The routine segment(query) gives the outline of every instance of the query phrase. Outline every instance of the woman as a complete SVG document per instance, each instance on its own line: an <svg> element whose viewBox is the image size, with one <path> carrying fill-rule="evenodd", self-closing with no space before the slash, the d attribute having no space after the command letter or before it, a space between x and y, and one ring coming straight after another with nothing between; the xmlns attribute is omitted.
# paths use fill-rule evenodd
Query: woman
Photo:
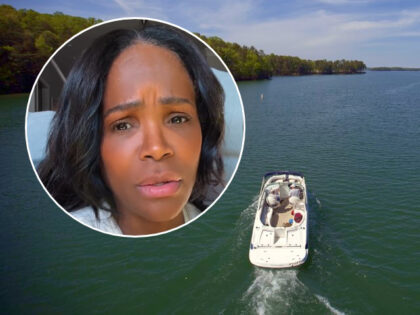
<svg viewBox="0 0 420 315"><path fill-rule="evenodd" d="M109 233L131 235L142 235L163 232L181 225L199 214L207 205L202 203L210 186L222 183L223 165L221 154L224 126L223 108L224 98L223 90L203 57L191 41L178 30L165 25L147 26L141 30L115 30L99 38L90 46L73 66L61 95L60 104L52 124L46 155L38 169L41 180L54 199L75 217L87 225Z"/></svg>

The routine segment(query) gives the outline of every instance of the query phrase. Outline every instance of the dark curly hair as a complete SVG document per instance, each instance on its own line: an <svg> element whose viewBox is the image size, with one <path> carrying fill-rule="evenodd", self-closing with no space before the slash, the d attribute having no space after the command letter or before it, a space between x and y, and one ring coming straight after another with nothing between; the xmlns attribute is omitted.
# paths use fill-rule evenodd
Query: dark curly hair
<svg viewBox="0 0 420 315"><path fill-rule="evenodd" d="M189 201L202 210L207 206L204 202L208 187L223 183L223 161L221 155L221 148L224 132L224 94L223 89L199 50L191 40L176 28L164 25L146 25L142 30L118 30L112 31L95 40L74 64L61 94L57 111L51 126L45 158L40 164L37 170L45 187L58 203L69 212L90 205L97 215L97 209L102 208L115 214L117 211L112 192L106 183L102 174L100 149L103 125L102 116L103 100L106 80L111 66L119 54L131 45L141 42L163 47L175 53L180 58L194 85L197 109L202 132L202 145L195 185Z"/></svg>

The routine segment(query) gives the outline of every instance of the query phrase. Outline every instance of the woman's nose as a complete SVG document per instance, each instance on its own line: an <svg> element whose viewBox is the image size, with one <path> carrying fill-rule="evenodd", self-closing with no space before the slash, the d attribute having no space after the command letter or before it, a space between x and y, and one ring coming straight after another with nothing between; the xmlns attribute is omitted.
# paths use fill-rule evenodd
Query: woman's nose
<svg viewBox="0 0 420 315"><path fill-rule="evenodd" d="M151 123L143 125L143 140L140 146L140 159L143 160L152 159L158 161L168 157L173 156L174 152L167 140L168 140L163 129L163 126L159 126L154 123Z"/></svg>

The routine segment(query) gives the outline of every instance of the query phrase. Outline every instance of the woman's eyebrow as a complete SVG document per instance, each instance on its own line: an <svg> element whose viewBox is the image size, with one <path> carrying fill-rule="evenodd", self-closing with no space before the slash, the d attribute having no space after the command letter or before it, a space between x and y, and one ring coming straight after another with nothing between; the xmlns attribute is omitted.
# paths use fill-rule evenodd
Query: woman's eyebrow
<svg viewBox="0 0 420 315"><path fill-rule="evenodd" d="M120 104L117 105L107 110L104 114L104 118L105 118L112 113L118 111L124 111L130 109L134 107L138 107L144 104L143 101L139 100L134 100L136 101L131 101L126 103ZM159 103L164 105L179 104L186 104L194 105L189 99L180 97L162 97L160 98L159 99Z"/></svg>
<svg viewBox="0 0 420 315"><path fill-rule="evenodd" d="M136 101L132 101L125 103L117 105L107 110L104 114L104 118L105 118L112 113L118 111L124 111L134 107L136 107L140 106L144 103L140 100L134 100Z"/></svg>

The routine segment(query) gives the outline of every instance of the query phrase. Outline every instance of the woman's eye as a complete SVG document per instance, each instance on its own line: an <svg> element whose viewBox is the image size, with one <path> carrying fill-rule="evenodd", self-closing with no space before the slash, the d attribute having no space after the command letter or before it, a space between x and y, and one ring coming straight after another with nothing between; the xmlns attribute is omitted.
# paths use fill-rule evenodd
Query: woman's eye
<svg viewBox="0 0 420 315"><path fill-rule="evenodd" d="M175 124L181 124L186 122L189 121L189 118L185 116L175 116L170 119L170 123Z"/></svg>
<svg viewBox="0 0 420 315"><path fill-rule="evenodd" d="M118 131L122 131L130 129L133 126L127 122L119 122L115 124L114 124L112 128L114 129L112 130Z"/></svg>

